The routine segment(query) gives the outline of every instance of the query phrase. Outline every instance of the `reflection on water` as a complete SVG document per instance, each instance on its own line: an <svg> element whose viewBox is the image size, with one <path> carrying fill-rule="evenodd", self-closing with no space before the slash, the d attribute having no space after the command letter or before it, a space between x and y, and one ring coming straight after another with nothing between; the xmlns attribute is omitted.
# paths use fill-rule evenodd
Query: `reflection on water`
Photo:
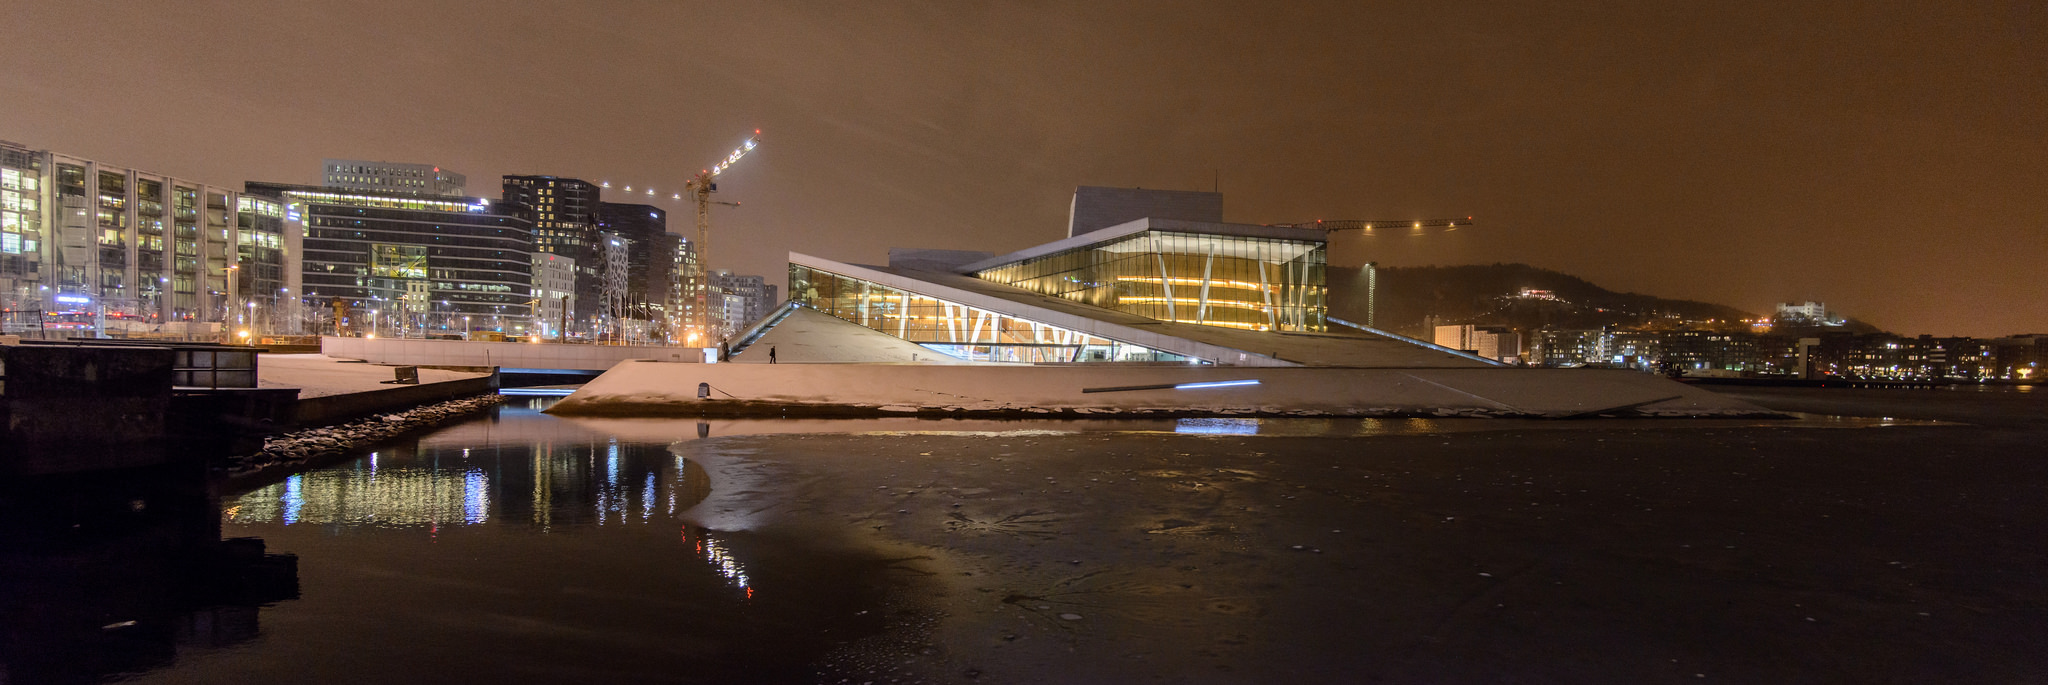
<svg viewBox="0 0 2048 685"><path fill-rule="evenodd" d="M278 522L283 524L433 526L445 524L475 525L487 522L490 516L490 476L478 468L449 472L417 468L379 469L373 466L365 470L321 471L292 475L282 483L264 487L236 498L225 511L226 522L244 524Z"/></svg>
<svg viewBox="0 0 2048 685"><path fill-rule="evenodd" d="M1243 435L1257 435L1259 425L1256 419L1232 418L1184 418L1177 421L1174 432L1184 434Z"/></svg>
<svg viewBox="0 0 2048 685"><path fill-rule="evenodd" d="M689 525L677 516L703 500L710 491L707 475L699 465L670 453L663 442L629 441L581 429L525 407L511 407L492 420L461 425L425 438L414 445L388 446L353 463L301 473L230 499L223 513L224 523L237 526L315 526L340 534L356 529L423 530L436 537L473 527L505 527L546 534L574 534L577 526L672 526L706 566L744 593L752 593L746 568L712 531Z"/></svg>

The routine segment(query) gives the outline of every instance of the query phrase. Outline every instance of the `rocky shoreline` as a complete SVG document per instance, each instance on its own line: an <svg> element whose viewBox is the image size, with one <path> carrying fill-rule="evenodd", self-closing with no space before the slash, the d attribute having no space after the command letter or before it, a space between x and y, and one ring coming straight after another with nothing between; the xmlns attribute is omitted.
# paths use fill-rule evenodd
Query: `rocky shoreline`
<svg viewBox="0 0 2048 685"><path fill-rule="evenodd" d="M450 420L466 416L505 402L505 397L491 393L423 406L400 412L377 414L350 422L299 430L269 438L259 452L227 458L224 468L227 477L238 480L252 478L267 472L302 467L315 460L334 456L409 432L438 426Z"/></svg>

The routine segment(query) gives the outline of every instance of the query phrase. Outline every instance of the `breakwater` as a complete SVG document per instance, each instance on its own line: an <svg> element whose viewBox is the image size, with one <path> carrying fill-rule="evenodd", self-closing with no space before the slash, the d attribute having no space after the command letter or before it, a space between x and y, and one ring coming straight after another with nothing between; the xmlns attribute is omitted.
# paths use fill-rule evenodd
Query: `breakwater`
<svg viewBox="0 0 2048 685"><path fill-rule="evenodd" d="M230 480L244 481L258 478L266 473L301 468L320 460L337 456L409 432L437 427L451 420L479 412L502 403L504 398L496 392L444 401L407 410L369 416L354 421L293 431L266 439L261 450L248 454L229 457L224 466Z"/></svg>

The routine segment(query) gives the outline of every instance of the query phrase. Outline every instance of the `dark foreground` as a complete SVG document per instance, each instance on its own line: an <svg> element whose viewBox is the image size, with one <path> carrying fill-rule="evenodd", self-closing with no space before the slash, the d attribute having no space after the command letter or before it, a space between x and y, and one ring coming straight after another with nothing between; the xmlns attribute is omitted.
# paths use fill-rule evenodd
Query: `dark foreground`
<svg viewBox="0 0 2048 685"><path fill-rule="evenodd" d="M797 434L698 438L695 422L556 419L517 409L222 502L222 535L264 537L271 551L297 553L300 597L263 606L259 634L223 645L172 641L174 654L135 675L135 682L1395 682L2039 682L2048 679L2048 518L2043 395L2012 393L1978 401L1991 426L1810 427L1804 423L1708 422L1491 424L1508 430L1428 433L1473 424L1417 424L1372 437L1179 435L1145 432L1038 432L1027 422L996 433ZM1934 402L1929 415L1962 418L1936 394L1871 399L1869 414L1909 417L1913 402ZM1794 411L1818 401L1853 410L1847 395L1775 397L1752 396Z"/></svg>

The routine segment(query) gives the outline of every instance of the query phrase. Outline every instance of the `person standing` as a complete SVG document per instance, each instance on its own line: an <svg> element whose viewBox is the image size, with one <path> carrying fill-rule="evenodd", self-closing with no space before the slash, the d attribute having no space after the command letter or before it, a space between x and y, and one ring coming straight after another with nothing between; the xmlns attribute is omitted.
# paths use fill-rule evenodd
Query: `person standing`
<svg viewBox="0 0 2048 685"><path fill-rule="evenodd" d="M768 356L771 364L777 363L776 347L771 346L768 353Z"/></svg>

